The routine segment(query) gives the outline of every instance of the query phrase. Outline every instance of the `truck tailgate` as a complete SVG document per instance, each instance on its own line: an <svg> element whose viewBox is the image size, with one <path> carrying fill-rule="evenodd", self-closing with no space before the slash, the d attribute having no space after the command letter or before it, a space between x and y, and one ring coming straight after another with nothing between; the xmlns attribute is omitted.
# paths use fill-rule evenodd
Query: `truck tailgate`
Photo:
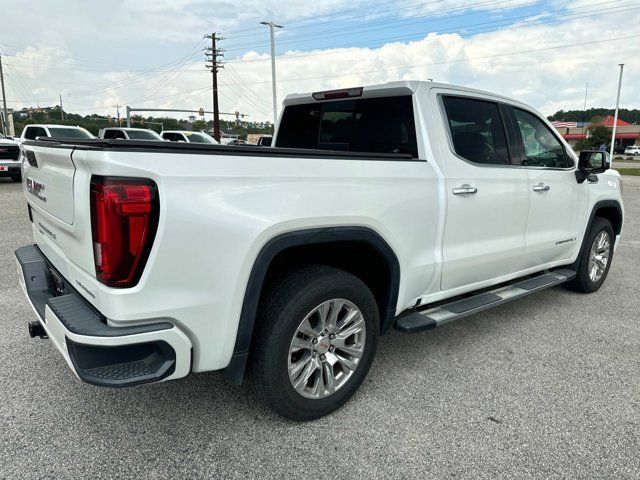
<svg viewBox="0 0 640 480"><path fill-rule="evenodd" d="M46 148L34 146L29 146L27 150L28 168L25 168L25 182L27 198L44 211L67 224L72 225L74 220L74 206L73 187L75 172L75 166L72 159L72 148Z"/></svg>

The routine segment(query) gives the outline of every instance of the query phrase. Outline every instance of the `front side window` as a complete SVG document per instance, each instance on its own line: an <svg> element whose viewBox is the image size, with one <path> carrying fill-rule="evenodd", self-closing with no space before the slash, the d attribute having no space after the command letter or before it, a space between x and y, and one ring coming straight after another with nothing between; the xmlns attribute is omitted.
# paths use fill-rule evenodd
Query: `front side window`
<svg viewBox="0 0 640 480"><path fill-rule="evenodd" d="M445 96L443 100L454 149L457 155L473 163L493 165L505 165L510 163L506 135L498 105L494 102L463 97Z"/></svg>
<svg viewBox="0 0 640 480"><path fill-rule="evenodd" d="M126 130L130 140L147 140L154 141L161 140L160 136L156 132L149 130Z"/></svg>
<svg viewBox="0 0 640 480"><path fill-rule="evenodd" d="M52 137L56 138L75 139L89 139L96 138L87 131L81 128L75 128L53 127L49 127L50 132Z"/></svg>
<svg viewBox="0 0 640 480"><path fill-rule="evenodd" d="M514 107L514 112L522 139L525 157L522 162L523 166L528 166L552 168L565 168L571 166L571 163L567 157L564 148L558 139L544 123L534 115L526 111Z"/></svg>
<svg viewBox="0 0 640 480"><path fill-rule="evenodd" d="M341 100L328 102L287 106L283 113L275 146L279 147L375 153L405 153L417 158L418 154L412 99L410 95L403 96Z"/></svg>
<svg viewBox="0 0 640 480"><path fill-rule="evenodd" d="M192 143L200 143L217 144L217 141L208 135L203 133L195 132L185 132L185 134L188 138L188 141Z"/></svg>

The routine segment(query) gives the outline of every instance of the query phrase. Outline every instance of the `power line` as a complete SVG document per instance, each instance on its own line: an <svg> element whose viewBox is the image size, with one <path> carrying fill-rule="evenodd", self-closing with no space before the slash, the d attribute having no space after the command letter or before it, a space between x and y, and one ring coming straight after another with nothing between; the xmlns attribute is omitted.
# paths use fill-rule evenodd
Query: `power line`
<svg viewBox="0 0 640 480"><path fill-rule="evenodd" d="M624 5L607 9L595 10L591 10L585 15L571 16L567 17L537 18L529 20L525 20L514 26L502 28L503 25L495 25L489 29L479 27L493 22L484 22L459 26L437 32L438 34L457 33L461 31L466 32L460 35L461 38L469 38L482 33L488 33L506 31L530 27L540 25L548 25L565 21L596 16L615 14L631 10L635 10L640 7L634 7L611 11L606 11L615 8L625 7ZM378 44L383 41L398 41L410 39L424 38L425 33L417 33L415 34L390 37L364 42L357 45L349 44L331 47L325 47L325 49L320 51L312 51L307 53L284 55L280 58L290 60L299 58L339 54L345 51L325 51L328 50L334 50L356 48L362 48L366 45L371 44ZM238 64L264 62L270 60L266 57L257 59L248 59L230 60L229 63ZM501 21L508 25L511 21L519 19L517 17L512 17ZM614 2L619 0L612 0L601 4ZM429 41L435 41L439 40L437 37ZM472 28L476 26L480 28Z"/></svg>
<svg viewBox="0 0 640 480"><path fill-rule="evenodd" d="M582 46L628 39L640 37L640 34L634 35L579 43L558 45L556 46L534 49L523 50L476 57L471 57L437 62L399 66L395 66L372 70L364 71L352 71L343 73L310 77L292 78L281 80L281 82L287 82L331 78L361 74L376 73L383 71L394 70L400 70L419 67L440 65L465 62L514 55L538 52L571 47ZM268 81L254 82L246 83L243 85L251 85L271 83Z"/></svg>
<svg viewBox="0 0 640 480"><path fill-rule="evenodd" d="M499 3L509 2L509 8L513 9L521 7L528 6L538 3L538 0L529 0L524 3L516 4L512 4L512 0L490 0L472 4L468 4L462 7L449 8L440 10L435 10L423 15L407 17L408 18L396 18L364 23L359 25L345 26L316 32L302 33L279 41L279 44L284 44L293 43L312 38L331 38L329 37L386 29L388 24L396 23L400 23L402 27L414 24L422 23L426 20L431 21L448 20L452 18L477 15L477 11L478 7L493 5ZM263 42L250 42L236 45L232 50L255 46L268 46ZM436 16L458 11L466 12L455 15L447 15L446 17L434 18ZM369 28L376 25L385 25L384 27L374 28ZM339 32L341 35L329 35L334 32ZM432 5L432 2L419 5ZM423 19L418 21L413 21L418 18ZM468 10L476 10L471 12Z"/></svg>

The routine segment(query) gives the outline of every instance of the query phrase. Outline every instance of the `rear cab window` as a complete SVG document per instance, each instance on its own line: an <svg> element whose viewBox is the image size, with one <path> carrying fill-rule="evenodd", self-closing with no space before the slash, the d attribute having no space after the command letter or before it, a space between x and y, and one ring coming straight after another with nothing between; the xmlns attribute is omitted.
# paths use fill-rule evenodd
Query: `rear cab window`
<svg viewBox="0 0 640 480"><path fill-rule="evenodd" d="M413 106L411 95L388 97L350 99L286 106L280 123L276 140L276 147L375 153L399 153L408 154L417 159L418 154Z"/></svg>
<svg viewBox="0 0 640 480"><path fill-rule="evenodd" d="M106 130L103 135L103 138L106 139L115 139L116 137L116 132L113 130Z"/></svg>
<svg viewBox="0 0 640 480"><path fill-rule="evenodd" d="M26 129L25 135L25 139L34 140L38 137L48 137L46 130L44 128L40 127L27 126Z"/></svg>

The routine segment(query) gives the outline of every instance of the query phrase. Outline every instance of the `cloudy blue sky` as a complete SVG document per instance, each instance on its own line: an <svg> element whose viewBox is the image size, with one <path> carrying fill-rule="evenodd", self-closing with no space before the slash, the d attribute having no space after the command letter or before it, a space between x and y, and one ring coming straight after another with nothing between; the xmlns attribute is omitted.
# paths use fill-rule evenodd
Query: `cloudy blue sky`
<svg viewBox="0 0 640 480"><path fill-rule="evenodd" d="M613 107L619 63L627 63L621 106L640 108L640 2L629 0L578 0L570 1L502 0L383 0L376 2L353 0L330 0L322 2L302 2L298 0L246 0L241 2L192 0L82 1L0 0L0 41L7 80L7 98L10 107L55 105L62 93L66 111L115 115L115 105L143 107L211 109L211 78L204 66L204 33L221 32L227 62L220 76L221 110L240 111L259 121L271 118L271 92L268 30L258 22L269 19L286 26L277 33L278 93L280 100L288 93L370 84L402 79L425 79L460 84L497 92L520 99L549 114L557 110L583 107L585 83L589 82L588 106Z"/></svg>

